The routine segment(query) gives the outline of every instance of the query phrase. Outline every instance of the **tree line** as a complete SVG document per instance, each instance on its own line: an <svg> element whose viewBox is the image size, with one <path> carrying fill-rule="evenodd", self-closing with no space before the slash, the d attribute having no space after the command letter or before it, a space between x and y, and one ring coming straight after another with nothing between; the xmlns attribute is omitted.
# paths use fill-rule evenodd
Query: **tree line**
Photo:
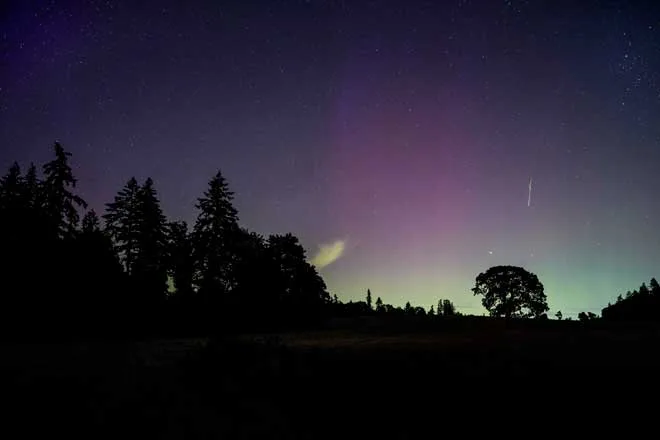
<svg viewBox="0 0 660 440"><path fill-rule="evenodd" d="M447 299L439 299L435 309L433 305L427 310L421 306L413 306L408 300L403 307L384 303L380 296L373 302L371 290L367 289L366 297L364 301L350 301L343 304L335 295L330 303L331 315L341 317L376 316L388 316L395 317L402 316L445 317L460 316L460 314L451 300Z"/></svg>
<svg viewBox="0 0 660 440"><path fill-rule="evenodd" d="M0 235L3 257L3 335L75 335L79 337L103 334L147 335L173 333L178 335L263 327L302 325L323 315L331 302L325 283L312 264L307 262L305 249L294 234L264 236L240 226L237 211L233 205L233 193L219 170L195 205L197 216L192 227L181 221L170 221L163 212L154 180L147 178L143 183L131 177L99 216L76 191L77 182L69 163L71 154L55 142L53 159L38 170L32 163L24 174L16 162L0 180Z"/></svg>
<svg viewBox="0 0 660 440"><path fill-rule="evenodd" d="M77 181L70 165L71 153L55 142L53 159L39 168L31 163L25 172L15 162L0 180L0 236L3 258L2 337L130 337L203 335L232 331L277 329L309 325L331 316L387 315L394 316L453 316L458 314L453 303L445 298L429 310L407 303L402 307L385 304L379 296L373 304L370 289L365 301L342 303L335 294L331 299L323 279L307 259L305 250L296 236L289 234L264 236L241 226L228 183L220 171L210 178L206 189L195 204L197 215L192 227L183 221L169 220L163 212L155 183L150 177L141 182L132 176L98 215L77 192Z"/></svg>
<svg viewBox="0 0 660 440"><path fill-rule="evenodd" d="M646 283L642 283L638 290L628 291L623 295L619 294L614 304L610 303L602 310L602 315L603 319L614 321L656 321L660 320L660 285L656 279L652 278L647 287Z"/></svg>
<svg viewBox="0 0 660 440"><path fill-rule="evenodd" d="M210 178L206 189L196 202L196 219L191 228L186 222L169 220L163 212L154 181L150 178L140 182L132 176L99 216L77 192L77 181L69 163L71 154L55 142L53 159L39 169L32 163L24 173L16 162L0 180L0 236L3 276L0 324L3 336L14 337L41 335L85 337L103 335L150 336L182 336L257 329L274 329L309 325L331 316L456 316L458 312L450 300L442 299L428 310L407 303L402 307L385 304L379 296L374 302L369 289L365 301L343 303L335 296L331 298L323 279L307 259L305 250L296 236L289 234L264 236L241 226L228 183L220 171ZM477 276L472 293L482 297L482 303L492 316L511 318L547 318L548 306L543 286L535 275L519 267L495 266ZM648 287L644 284L603 309L603 318L612 320L653 319L660 317L660 286L653 278ZM591 313L578 317L582 320L596 319L597 315Z"/></svg>

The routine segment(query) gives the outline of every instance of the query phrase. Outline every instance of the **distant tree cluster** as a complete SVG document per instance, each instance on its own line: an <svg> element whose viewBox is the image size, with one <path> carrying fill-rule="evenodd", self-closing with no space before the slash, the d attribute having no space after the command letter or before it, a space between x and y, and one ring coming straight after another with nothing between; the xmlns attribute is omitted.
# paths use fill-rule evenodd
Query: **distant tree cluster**
<svg viewBox="0 0 660 440"><path fill-rule="evenodd" d="M13 333L84 334L112 333L199 332L298 323L323 316L331 302L324 281L306 258L305 250L295 236L290 234L265 237L241 227L228 184L220 172L211 179L207 189L196 203L197 217L192 229L185 222L169 221L162 211L155 184L150 177L141 183L130 177L100 218L75 191L77 182L69 164L70 154L57 142L54 147L55 158L43 166L41 174L33 164L23 173L16 162L0 181L0 237L3 255L3 325Z"/></svg>
<svg viewBox="0 0 660 440"><path fill-rule="evenodd" d="M371 290L367 289L366 301L350 301L346 303L342 303L335 297L332 302L333 314L337 316L349 317L366 316L372 315L377 316L414 316L431 317L456 316L460 315L456 310L455 306L449 299L439 299L437 306L437 311L431 306L428 311L424 307L418 306L413 306L409 301L402 307L384 303L378 296L373 306Z"/></svg>
<svg viewBox="0 0 660 440"><path fill-rule="evenodd" d="M656 279L652 277L648 286L644 282L637 290L625 292L625 295L618 295L615 304L610 304L602 310L602 318L606 320L617 321L660 321L660 285Z"/></svg>
<svg viewBox="0 0 660 440"><path fill-rule="evenodd" d="M454 305L450 300L446 299L442 299L438 301L436 313L437 316L455 316L458 314Z"/></svg>
<svg viewBox="0 0 660 440"><path fill-rule="evenodd" d="M580 322L584 322L591 321L598 319L598 315L592 312L581 312L579 313L578 313L577 317Z"/></svg>

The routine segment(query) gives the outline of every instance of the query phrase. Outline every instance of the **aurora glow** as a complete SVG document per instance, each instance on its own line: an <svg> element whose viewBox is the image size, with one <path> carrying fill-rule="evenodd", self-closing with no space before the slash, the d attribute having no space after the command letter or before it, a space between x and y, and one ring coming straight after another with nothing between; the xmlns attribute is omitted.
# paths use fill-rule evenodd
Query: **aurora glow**
<svg viewBox="0 0 660 440"><path fill-rule="evenodd" d="M477 274L493 265L520 265L537 274L545 286L552 312L560 308L566 317L582 311L597 311L616 295L660 275L659 165L660 161L660 9L651 2L591 2L591 7L577 2L473 1L424 2L420 1L346 2L339 1L177 2L167 0L147 9L131 1L101 2L13 2L4 8L0 76L0 165L5 170L13 160L44 162L55 138L72 151L81 190L94 208L100 209L130 176L154 178L170 218L192 220L194 200L218 167L230 179L243 225L263 233L293 232L301 238L311 259L324 248L321 271L332 293L344 300L364 298L367 288L388 303L434 305L439 297L452 299L464 313L484 312L469 290ZM533 202L528 205L530 175L533 179Z"/></svg>

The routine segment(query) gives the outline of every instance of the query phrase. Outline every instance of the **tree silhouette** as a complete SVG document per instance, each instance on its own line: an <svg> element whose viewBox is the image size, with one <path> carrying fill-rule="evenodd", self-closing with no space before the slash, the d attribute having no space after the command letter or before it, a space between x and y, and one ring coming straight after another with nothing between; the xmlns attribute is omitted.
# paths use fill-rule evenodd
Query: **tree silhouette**
<svg viewBox="0 0 660 440"><path fill-rule="evenodd" d="M444 299L442 303L442 312L443 316L455 316L456 312L454 304L449 300L448 299Z"/></svg>
<svg viewBox="0 0 660 440"><path fill-rule="evenodd" d="M42 183L38 178L35 165L31 164L25 176L21 176L20 166L15 162L10 168L7 174L0 179L0 235L6 250L10 249L13 243L19 247L15 251L22 251L33 246L52 246L52 241L57 238L54 234L48 235L48 229L42 196ZM11 273L10 269L6 266L7 272Z"/></svg>
<svg viewBox="0 0 660 440"><path fill-rule="evenodd" d="M23 190L23 181L19 164L15 162L10 166L8 173L0 179L0 207L5 211L9 211L20 206Z"/></svg>
<svg viewBox="0 0 660 440"><path fill-rule="evenodd" d="M646 283L642 283L639 290L629 291L625 294L625 298L618 294L615 304L608 304L602 311L602 318L606 320L659 321L660 319L660 288L656 279L652 278L647 288Z"/></svg>
<svg viewBox="0 0 660 440"><path fill-rule="evenodd" d="M510 318L514 317L521 318L538 317L549 310L543 286L535 275L522 268L514 266L495 266L477 276L475 286L472 290L473 294L483 296L482 301L483 306L490 312L491 316L500 316Z"/></svg>
<svg viewBox="0 0 660 440"><path fill-rule="evenodd" d="M23 230L28 231L31 243L41 243L42 246L54 237L48 237L48 226L47 215L44 208L44 186L37 173L37 169L35 165L31 163L25 176L22 195L23 213L20 217Z"/></svg>
<svg viewBox="0 0 660 440"><path fill-rule="evenodd" d="M324 307L329 301L329 295L325 284L313 265L307 262L305 250L300 244L298 238L289 233L284 235L271 235L268 239L268 250L273 262L278 269L274 287L282 305L286 310L286 314L295 319L304 318L303 313L307 313L310 317L317 316L322 312Z"/></svg>
<svg viewBox="0 0 660 440"><path fill-rule="evenodd" d="M598 316L592 312L580 312L578 315L578 320L582 322L591 321L599 318L598 317Z"/></svg>
<svg viewBox="0 0 660 440"><path fill-rule="evenodd" d="M377 299L375 303L375 311L380 314L381 312L382 314L384 310L383 303L382 299L379 297L377 297Z"/></svg>
<svg viewBox="0 0 660 440"><path fill-rule="evenodd" d="M455 306L451 300L447 299L439 299L437 304L437 308L435 311L435 315L439 317L446 316L453 316L457 315Z"/></svg>
<svg viewBox="0 0 660 440"><path fill-rule="evenodd" d="M168 222L162 211L153 180L149 178L140 186L135 178L130 179L105 208L103 228L95 210L88 210L80 221L79 209L87 206L74 192L76 181L69 163L70 154L56 142L54 159L43 166L43 180L32 163L24 176L16 162L0 180L0 241L5 270L3 308L12 312L13 321L5 320L2 325L24 334L32 327L49 328L49 334L61 334L66 327L73 334L97 335L110 329L128 334L148 336L143 330L152 328L151 334L168 329L192 329L192 333L213 330L209 323L219 321L240 328L311 322L327 314L332 303L324 281L313 266L307 262L305 250L293 234L264 236L239 228L237 212L232 205L233 195L219 171L212 179L207 190L197 201L198 216L191 233L184 222ZM372 311L370 290L368 303L356 303L354 309ZM176 295L166 296L167 276L172 279ZM334 310L343 306L335 296ZM384 308L379 297L377 307Z"/></svg>
<svg viewBox="0 0 660 440"><path fill-rule="evenodd" d="M428 313L429 316L435 316L435 312L434 307L435 306L431 305Z"/></svg>
<svg viewBox="0 0 660 440"><path fill-rule="evenodd" d="M31 197L26 194L26 188L25 179L22 177L20 167L17 163L13 163L9 169L7 174L0 179L0 220L2 227L0 231L3 235L3 242L5 246L10 242L18 242L26 235L25 224L28 214L26 201Z"/></svg>
<svg viewBox="0 0 660 440"><path fill-rule="evenodd" d="M138 287L143 293L151 296L150 302L164 300L167 283L167 220L163 214L152 178L147 178L137 195L138 209L138 215L137 222L138 230L136 235L138 248L135 256L133 276Z"/></svg>
<svg viewBox="0 0 660 440"><path fill-rule="evenodd" d="M649 283L650 293L655 296L659 296L660 294L660 285L656 279L652 278Z"/></svg>
<svg viewBox="0 0 660 440"><path fill-rule="evenodd" d="M145 328L149 328L149 320L158 316L158 309L164 305L167 286L167 253L168 249L166 219L162 212L152 178L148 178L141 187L133 176L115 197L113 202L106 205L106 213L103 217L106 223L106 232L113 242L130 280L130 307L133 311L134 324Z"/></svg>
<svg viewBox="0 0 660 440"><path fill-rule="evenodd" d="M561 311L557 311L555 315L557 319L557 320L561 320L563 319L563 315Z"/></svg>
<svg viewBox="0 0 660 440"><path fill-rule="evenodd" d="M33 255L25 264L24 268L30 270L40 278L30 286L33 304L30 308L34 318L47 326L59 321L61 324L52 330L67 333L76 331L76 324L79 320L76 306L80 303L82 288L86 283L86 274L79 271L79 256L77 239L79 222L79 208L86 208L87 204L82 198L74 193L77 181L69 164L70 153L65 151L59 143L54 143L54 159L42 165L44 181L38 182L36 168L29 170L25 180L24 205L29 211L41 211L41 215L34 216L30 215L32 222L27 223L33 228L39 224L43 232L39 232L37 240L32 242L39 248L39 256ZM58 294L48 294L49 290ZM31 203L35 210L29 209ZM27 194L28 190L34 193Z"/></svg>
<svg viewBox="0 0 660 440"><path fill-rule="evenodd" d="M236 236L238 229L238 217L237 212L232 203L234 194L229 189L228 184L219 170L216 175L209 181L208 188L198 200L196 207L199 211L192 233L194 256L196 267L194 277L194 281L200 293L209 300L214 294L214 300L218 300L230 290L232 283L230 277L232 257L232 242Z"/></svg>
<svg viewBox="0 0 660 440"><path fill-rule="evenodd" d="M412 314L416 316L426 316L426 311L423 307L419 306L417 306L412 308Z"/></svg>
<svg viewBox="0 0 660 440"><path fill-rule="evenodd" d="M33 209L37 209L40 208L40 197L41 183L37 175L37 170L35 164L31 163L25 176L25 187L26 201L29 207Z"/></svg>
<svg viewBox="0 0 660 440"><path fill-rule="evenodd" d="M79 208L87 206L84 200L72 192L77 183L67 159L72 156L56 143L54 159L43 166L44 181L39 179L36 166L31 164L25 176L21 176L20 167L15 163L11 166L7 175L0 179L0 239L3 256L3 288L11 294L6 296L4 306L6 310L11 310L12 330L27 334L38 334L40 329L49 328L49 334L55 335L66 327L72 327L76 317L79 295L87 273L81 270L80 259L81 254L78 240Z"/></svg>
<svg viewBox="0 0 660 440"><path fill-rule="evenodd" d="M135 268L135 262L139 253L140 219L139 194L140 188L136 179L132 176L115 197L113 202L106 204L106 213L103 217L106 223L106 230L116 246L125 269L129 275L133 273Z"/></svg>
<svg viewBox="0 0 660 440"><path fill-rule="evenodd" d="M91 208L83 217L81 231L84 234L89 235L94 234L100 232L100 224L98 216L95 211Z"/></svg>
<svg viewBox="0 0 660 440"><path fill-rule="evenodd" d="M43 187L45 207L53 234L61 238L74 236L79 220L78 207L86 208L87 204L81 197L72 193L71 189L75 188L77 182L68 163L71 153L65 151L57 141L54 146L55 158L43 166L43 171L45 178Z"/></svg>
<svg viewBox="0 0 660 440"><path fill-rule="evenodd" d="M369 288L367 291L366 302L369 309L372 310L372 298L371 293Z"/></svg>

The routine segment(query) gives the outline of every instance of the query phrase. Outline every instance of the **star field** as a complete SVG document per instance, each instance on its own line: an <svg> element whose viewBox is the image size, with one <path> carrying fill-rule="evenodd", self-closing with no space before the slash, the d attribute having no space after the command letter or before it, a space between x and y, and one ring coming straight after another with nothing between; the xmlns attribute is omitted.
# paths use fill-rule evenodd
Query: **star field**
<svg viewBox="0 0 660 440"><path fill-rule="evenodd" d="M192 221L194 201L219 167L233 188L242 224L261 233L293 232L300 237L311 258L320 249L321 271L332 293L344 300L363 299L367 288L388 303L430 305L449 297L464 313L484 312L469 290L477 274L496 264L521 265L537 274L545 286L552 312L561 309L565 317L602 308L618 294L660 275L660 209L656 198L660 192L660 10L652 2L602 1L571 2L497 1L283 1L239 2L203 1L180 2L84 1L9 2L0 7L0 166L6 169L14 161L43 163L56 139L72 152L81 194L99 211L130 176L154 178L168 217ZM528 207L529 178L533 178L533 193Z"/></svg>

